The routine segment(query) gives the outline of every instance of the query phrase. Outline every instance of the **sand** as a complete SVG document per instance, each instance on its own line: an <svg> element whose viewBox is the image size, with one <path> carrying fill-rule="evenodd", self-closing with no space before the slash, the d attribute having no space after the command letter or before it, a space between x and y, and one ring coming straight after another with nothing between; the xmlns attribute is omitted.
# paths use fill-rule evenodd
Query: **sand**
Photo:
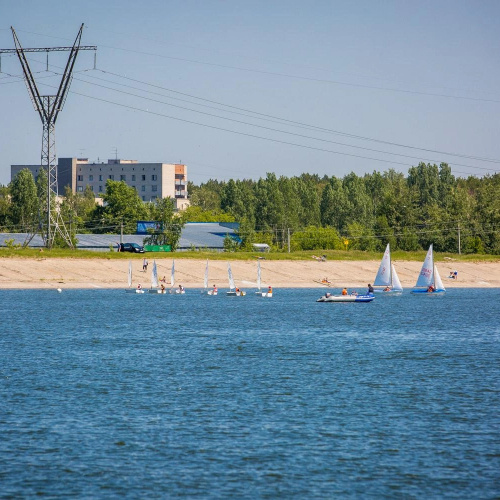
<svg viewBox="0 0 500 500"><path fill-rule="evenodd" d="M41 258L34 259L0 258L0 289L111 288L127 288L128 260ZM319 281L326 277L331 281L333 287L346 287L363 291L368 283L373 283L380 261L333 261L319 262L311 259L311 261L279 261L261 260L262 276L262 287L271 285L275 288L294 287L321 287ZM500 287L500 262L450 262L438 262L437 265L446 288L461 287L473 287L488 288ZM188 288L202 288L203 284L206 260L176 259L175 270L176 285L181 284ZM231 265L236 285L244 289L256 286L257 260L253 261L232 261ZM393 261L404 288L410 288L414 286L421 267L421 262ZM209 261L209 286L215 284L220 288L228 288L227 269L227 261ZM144 287L149 287L151 282L152 257L148 257L149 267L146 273L142 271L142 259L133 259L133 287L140 283ZM159 278L165 276L169 284L172 258L156 258ZM458 280L447 279L450 270L458 269Z"/></svg>

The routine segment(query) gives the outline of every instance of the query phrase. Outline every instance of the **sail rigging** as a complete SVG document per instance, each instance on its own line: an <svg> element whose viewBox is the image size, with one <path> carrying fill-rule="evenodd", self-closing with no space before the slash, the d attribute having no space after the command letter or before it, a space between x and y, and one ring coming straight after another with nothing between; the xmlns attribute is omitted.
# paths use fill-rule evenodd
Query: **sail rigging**
<svg viewBox="0 0 500 500"><path fill-rule="evenodd" d="M158 288L159 286L157 271L157 268L155 260L154 259L153 263L151 279L151 287L154 288Z"/></svg>
<svg viewBox="0 0 500 500"><path fill-rule="evenodd" d="M234 290L236 287L235 288L235 283L233 277L230 263L228 263L228 274L229 286L230 290Z"/></svg>

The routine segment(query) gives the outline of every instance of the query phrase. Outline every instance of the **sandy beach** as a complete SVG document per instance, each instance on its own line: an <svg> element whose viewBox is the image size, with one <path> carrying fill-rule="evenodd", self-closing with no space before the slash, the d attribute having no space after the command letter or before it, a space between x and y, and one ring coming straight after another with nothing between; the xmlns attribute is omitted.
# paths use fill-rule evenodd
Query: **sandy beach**
<svg viewBox="0 0 500 500"><path fill-rule="evenodd" d="M98 288L127 288L128 260L49 258L24 259L12 258L2 258L0 262L0 289ZM261 260L262 278L262 286L271 285L275 288L294 287L322 287L319 281L327 277L334 287L346 287L361 290L374 280L380 261L277 261ZM496 262L441 262L437 265L446 287L474 287L489 288L500 287L500 261ZM181 284L188 288L202 288L203 284L206 260L176 259L175 264L175 277L176 285ZM232 261L231 266L236 285L242 288L251 288L256 286L257 261ZM395 261L394 263L404 288L410 288L414 286L421 267L421 262L411 261ZM220 261L209 262L209 286L215 284L220 288L228 288L227 269L227 261ZM148 256L149 266L147 273L142 271L142 260L133 259L133 287L140 283L145 287L149 287L151 282L151 268L153 259ZM172 258L156 258L159 278L165 277L169 284ZM458 280L447 279L450 270L458 269Z"/></svg>

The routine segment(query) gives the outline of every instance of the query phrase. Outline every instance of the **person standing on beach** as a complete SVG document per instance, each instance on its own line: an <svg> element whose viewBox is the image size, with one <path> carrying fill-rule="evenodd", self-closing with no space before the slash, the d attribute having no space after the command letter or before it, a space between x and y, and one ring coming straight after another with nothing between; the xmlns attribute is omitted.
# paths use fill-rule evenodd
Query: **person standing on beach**
<svg viewBox="0 0 500 500"><path fill-rule="evenodd" d="M144 258L143 261L143 272L147 272L148 262L146 258Z"/></svg>

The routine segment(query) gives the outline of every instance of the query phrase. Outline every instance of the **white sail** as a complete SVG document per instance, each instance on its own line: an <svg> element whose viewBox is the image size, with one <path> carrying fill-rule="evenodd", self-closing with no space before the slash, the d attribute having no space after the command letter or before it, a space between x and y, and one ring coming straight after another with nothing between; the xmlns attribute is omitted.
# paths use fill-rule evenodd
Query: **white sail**
<svg viewBox="0 0 500 500"><path fill-rule="evenodd" d="M402 286L400 281L393 264L391 264L392 270L392 289L395 291L403 291Z"/></svg>
<svg viewBox="0 0 500 500"><path fill-rule="evenodd" d="M232 290L236 289L235 284L233 277L230 263L228 263L228 272L229 288Z"/></svg>
<svg viewBox="0 0 500 500"><path fill-rule="evenodd" d="M207 259L205 272L204 279L204 288L207 289L208 287L208 259Z"/></svg>
<svg viewBox="0 0 500 500"><path fill-rule="evenodd" d="M434 284L434 278L433 249L433 245L431 244L428 251L415 286L416 287L423 287L428 288L429 286Z"/></svg>
<svg viewBox="0 0 500 500"><path fill-rule="evenodd" d="M390 246L388 243L381 262L374 282L374 286L381 286L385 287L391 285L391 267Z"/></svg>
<svg viewBox="0 0 500 500"><path fill-rule="evenodd" d="M129 261L128 276L128 286L131 287L132 285L132 263L133 262Z"/></svg>
<svg viewBox="0 0 500 500"><path fill-rule="evenodd" d="M258 261L257 274L257 284L258 290L260 293L261 289L261 268L260 261Z"/></svg>
<svg viewBox="0 0 500 500"><path fill-rule="evenodd" d="M445 291L445 288L442 281L437 268L438 267L434 266L434 286L437 291Z"/></svg>
<svg viewBox="0 0 500 500"><path fill-rule="evenodd" d="M153 263L151 279L151 287L154 288L158 288L159 286L157 271L157 268L155 260L154 259Z"/></svg>
<svg viewBox="0 0 500 500"><path fill-rule="evenodd" d="M174 287L175 285L175 262L174 259L172 263L171 274L171 287Z"/></svg>

